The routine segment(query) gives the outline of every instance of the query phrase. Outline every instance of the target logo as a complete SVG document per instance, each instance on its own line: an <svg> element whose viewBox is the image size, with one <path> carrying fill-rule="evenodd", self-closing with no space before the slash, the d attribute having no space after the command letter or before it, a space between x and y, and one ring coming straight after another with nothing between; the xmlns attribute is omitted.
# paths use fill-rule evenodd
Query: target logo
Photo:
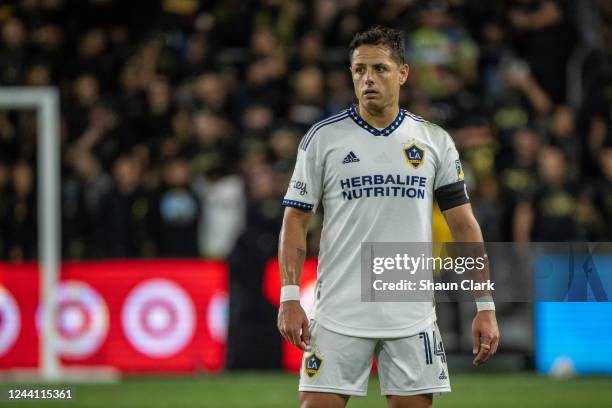
<svg viewBox="0 0 612 408"><path fill-rule="evenodd" d="M20 315L19 310L14 298L9 291L0 285L0 356L4 355L11 349L17 338L20 330Z"/></svg>
<svg viewBox="0 0 612 408"><path fill-rule="evenodd" d="M140 284L131 291L126 300L122 310L122 324L124 332L132 345L139 351L147 356L161 358L168 357L181 351L191 339L195 328L195 309L188 293L174 282L164 279L151 279Z"/></svg>
<svg viewBox="0 0 612 408"><path fill-rule="evenodd" d="M218 342L223 343L226 341L227 336L229 312L228 305L228 296L227 292L217 292L212 298L208 306L207 317L208 328L213 339Z"/></svg>
<svg viewBox="0 0 612 408"><path fill-rule="evenodd" d="M107 335L109 326L109 315L106 303L99 293L89 285L80 281L64 281L59 284L57 295L56 319L58 352L63 357L77 359L85 358L95 353L103 343ZM41 320L40 307L36 317L37 326L40 331Z"/></svg>

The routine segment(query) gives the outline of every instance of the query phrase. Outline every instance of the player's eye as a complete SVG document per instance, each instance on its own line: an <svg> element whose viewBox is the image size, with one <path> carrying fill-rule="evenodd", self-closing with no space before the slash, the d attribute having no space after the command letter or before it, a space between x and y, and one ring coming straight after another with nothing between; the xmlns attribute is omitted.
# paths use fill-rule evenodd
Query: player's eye
<svg viewBox="0 0 612 408"><path fill-rule="evenodd" d="M359 74L363 74L365 72L365 68L362 66L360 66L355 68L355 72Z"/></svg>
<svg viewBox="0 0 612 408"><path fill-rule="evenodd" d="M381 73L386 71L386 67L382 66L376 66L376 68L375 69L377 73Z"/></svg>

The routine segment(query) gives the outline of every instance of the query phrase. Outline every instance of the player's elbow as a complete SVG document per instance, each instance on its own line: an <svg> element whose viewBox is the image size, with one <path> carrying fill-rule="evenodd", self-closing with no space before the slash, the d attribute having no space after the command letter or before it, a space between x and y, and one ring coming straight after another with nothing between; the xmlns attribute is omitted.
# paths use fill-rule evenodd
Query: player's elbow
<svg viewBox="0 0 612 408"><path fill-rule="evenodd" d="M454 215L450 209L451 214L447 214L446 218L454 240L458 242L477 242L482 241L481 231L478 223L471 210L467 211L463 209L455 214Z"/></svg>
<svg viewBox="0 0 612 408"><path fill-rule="evenodd" d="M460 242L477 242L482 240L480 227L474 217L470 217L473 219L467 219L463 222L459 222L453 227L451 227L451 232L455 241Z"/></svg>

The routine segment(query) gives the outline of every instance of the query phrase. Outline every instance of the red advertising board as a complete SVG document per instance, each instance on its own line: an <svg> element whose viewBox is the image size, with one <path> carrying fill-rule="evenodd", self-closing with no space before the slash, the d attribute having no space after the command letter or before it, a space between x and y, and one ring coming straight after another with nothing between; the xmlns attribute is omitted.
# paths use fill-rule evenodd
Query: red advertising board
<svg viewBox="0 0 612 408"><path fill-rule="evenodd" d="M220 261L164 260L137 261L66 262L62 265L56 312L57 317L58 347L63 365L102 365L114 367L124 372L164 372L221 371L224 365L227 327L228 283L228 272L226 264ZM35 263L17 264L1 263L0 268L0 369L34 367L38 366L38 352L40 319L39 272Z"/></svg>

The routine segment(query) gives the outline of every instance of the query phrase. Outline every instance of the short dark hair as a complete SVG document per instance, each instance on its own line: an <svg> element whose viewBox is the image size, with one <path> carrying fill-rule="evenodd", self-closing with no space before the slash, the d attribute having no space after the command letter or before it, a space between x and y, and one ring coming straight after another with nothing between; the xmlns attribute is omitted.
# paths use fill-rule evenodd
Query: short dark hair
<svg viewBox="0 0 612 408"><path fill-rule="evenodd" d="M356 34L353 38L349 46L350 50L349 56L352 61L352 56L355 49L362 45L383 45L389 48L394 59L400 64L406 63L404 35L402 31L379 25L373 25L365 31Z"/></svg>

